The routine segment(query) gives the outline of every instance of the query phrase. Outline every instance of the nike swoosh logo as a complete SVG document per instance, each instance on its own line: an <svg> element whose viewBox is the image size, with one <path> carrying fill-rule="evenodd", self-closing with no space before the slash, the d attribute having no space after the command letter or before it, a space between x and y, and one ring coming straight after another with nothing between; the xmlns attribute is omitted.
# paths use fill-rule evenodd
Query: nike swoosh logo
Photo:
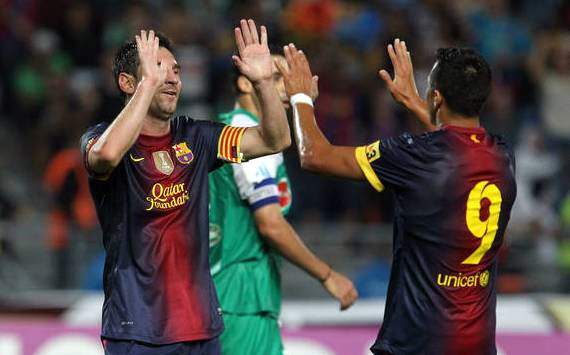
<svg viewBox="0 0 570 355"><path fill-rule="evenodd" d="M481 141L476 137L478 136L474 134L473 133L470 137L471 140L476 143L481 143Z"/></svg>
<svg viewBox="0 0 570 355"><path fill-rule="evenodd" d="M131 154L129 154L130 159L134 162L139 162L144 160L146 158L142 157L140 158L136 158Z"/></svg>

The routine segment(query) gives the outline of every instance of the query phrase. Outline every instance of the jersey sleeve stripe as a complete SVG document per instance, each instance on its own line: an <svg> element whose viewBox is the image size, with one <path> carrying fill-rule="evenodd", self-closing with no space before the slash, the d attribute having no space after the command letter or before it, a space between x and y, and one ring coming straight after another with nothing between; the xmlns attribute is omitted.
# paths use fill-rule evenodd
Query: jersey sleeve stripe
<svg viewBox="0 0 570 355"><path fill-rule="evenodd" d="M217 156L219 159L222 155L223 143L225 139L226 135L226 132L229 126L225 126L222 130L218 139L218 149Z"/></svg>
<svg viewBox="0 0 570 355"><path fill-rule="evenodd" d="M240 160L241 161L243 159L241 151L241 141L245 132L248 129L244 127L243 128L239 128L239 130L236 142L236 150L237 156Z"/></svg>
<svg viewBox="0 0 570 355"><path fill-rule="evenodd" d="M235 148L235 144L237 140L237 137L238 129L232 126L231 131L229 134L228 141L227 147L226 145L227 156L233 158L233 153L232 155L233 149L234 146Z"/></svg>
<svg viewBox="0 0 570 355"><path fill-rule="evenodd" d="M272 196L259 200L255 202L250 205L250 210L255 211L261 208L271 204L275 204L279 205L279 198L276 196Z"/></svg>
<svg viewBox="0 0 570 355"><path fill-rule="evenodd" d="M357 162L367 179L374 189L380 192L384 190L384 186L380 180L377 176L368 160L366 153L366 146L362 146L355 149L355 155Z"/></svg>
<svg viewBox="0 0 570 355"><path fill-rule="evenodd" d="M245 128L226 126L222 131L219 139L218 148L218 158L229 162L238 163L242 163L242 155L240 149L241 139L245 131Z"/></svg>

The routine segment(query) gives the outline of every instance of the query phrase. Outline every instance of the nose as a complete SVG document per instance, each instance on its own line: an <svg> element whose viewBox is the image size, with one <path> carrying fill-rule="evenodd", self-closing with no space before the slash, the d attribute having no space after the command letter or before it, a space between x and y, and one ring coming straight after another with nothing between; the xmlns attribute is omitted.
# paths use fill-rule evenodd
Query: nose
<svg viewBox="0 0 570 355"><path fill-rule="evenodd" d="M180 80L179 75L174 72L174 70L168 70L167 75L165 82L168 84L172 85L176 85L178 84Z"/></svg>

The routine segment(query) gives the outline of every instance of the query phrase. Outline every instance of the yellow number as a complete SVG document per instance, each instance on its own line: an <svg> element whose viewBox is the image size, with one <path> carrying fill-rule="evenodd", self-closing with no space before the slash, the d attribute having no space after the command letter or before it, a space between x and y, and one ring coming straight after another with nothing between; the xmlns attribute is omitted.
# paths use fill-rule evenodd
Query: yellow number
<svg viewBox="0 0 570 355"><path fill-rule="evenodd" d="M484 255L491 247L495 238L498 229L499 217L501 209L502 197L499 189L495 184L491 184L487 181L483 181L476 184L470 193L467 201L466 218L466 223L469 230L475 237L482 238L480 246L467 258L461 264L479 264ZM486 198L490 201L489 211L489 215L487 219L482 221L480 216L481 206L481 201Z"/></svg>

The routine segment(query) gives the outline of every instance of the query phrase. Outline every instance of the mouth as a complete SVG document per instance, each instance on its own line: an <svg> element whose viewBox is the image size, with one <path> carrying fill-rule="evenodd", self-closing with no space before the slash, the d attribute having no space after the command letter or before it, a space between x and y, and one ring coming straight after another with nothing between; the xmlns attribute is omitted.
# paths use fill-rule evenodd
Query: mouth
<svg viewBox="0 0 570 355"><path fill-rule="evenodd" d="M167 97L171 99L173 99L177 97L177 92L174 90L164 90L166 91L162 91L161 94L166 96Z"/></svg>

